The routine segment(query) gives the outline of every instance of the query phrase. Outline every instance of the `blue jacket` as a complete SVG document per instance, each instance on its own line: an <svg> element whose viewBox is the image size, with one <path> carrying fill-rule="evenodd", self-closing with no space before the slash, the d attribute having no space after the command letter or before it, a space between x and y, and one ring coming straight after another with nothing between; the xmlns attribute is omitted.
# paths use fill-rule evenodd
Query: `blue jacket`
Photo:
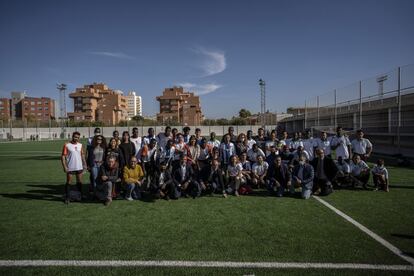
<svg viewBox="0 0 414 276"><path fill-rule="evenodd" d="M313 184L314 174L314 170L312 166L310 164L306 163L303 166L303 176L302 178L303 179L299 178L304 186L309 189L312 188ZM298 175L299 169L301 165L299 164L294 167L292 175L292 179L297 178L298 178Z"/></svg>

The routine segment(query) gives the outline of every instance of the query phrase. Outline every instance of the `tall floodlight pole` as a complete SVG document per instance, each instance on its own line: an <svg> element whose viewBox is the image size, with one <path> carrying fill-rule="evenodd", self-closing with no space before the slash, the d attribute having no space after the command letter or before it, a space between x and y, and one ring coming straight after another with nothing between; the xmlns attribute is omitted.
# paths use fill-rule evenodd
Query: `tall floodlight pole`
<svg viewBox="0 0 414 276"><path fill-rule="evenodd" d="M384 92L384 82L388 79L388 75L385 75L378 77L376 80L379 86L378 87L378 94L381 100L383 98Z"/></svg>
<svg viewBox="0 0 414 276"><path fill-rule="evenodd" d="M266 85L264 80L260 79L259 80L260 91L261 97L261 122L263 127L267 126L266 125L266 119L265 115L266 109L266 100L265 89L265 85Z"/></svg>
<svg viewBox="0 0 414 276"><path fill-rule="evenodd" d="M60 115L61 131L64 138L66 135L66 121L67 117L66 104L66 93L67 85L62 83L61 84L57 84L57 89L59 90L60 98L59 102L60 106Z"/></svg>

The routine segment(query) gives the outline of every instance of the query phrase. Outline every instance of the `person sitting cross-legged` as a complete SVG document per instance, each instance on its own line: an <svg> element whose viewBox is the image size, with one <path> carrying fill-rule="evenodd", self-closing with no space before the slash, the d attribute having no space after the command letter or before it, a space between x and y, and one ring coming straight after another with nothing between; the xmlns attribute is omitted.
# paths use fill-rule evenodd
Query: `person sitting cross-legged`
<svg viewBox="0 0 414 276"><path fill-rule="evenodd" d="M277 197L282 197L285 191L285 189L290 188L291 184L291 174L287 165L283 163L281 158L282 157L278 156L274 159L274 162L272 166L270 166L268 173L268 190L271 195L276 194Z"/></svg>
<svg viewBox="0 0 414 276"><path fill-rule="evenodd" d="M239 190L243 176L243 168L241 164L238 159L237 155L232 155L230 158L230 163L229 163L227 168L228 176L228 192L233 194L238 197L239 195Z"/></svg>
<svg viewBox="0 0 414 276"><path fill-rule="evenodd" d="M389 185L388 170L385 168L383 159L378 159L376 164L372 170L373 180L375 186L375 190L381 189L382 190L386 192L389 192Z"/></svg>
<svg viewBox="0 0 414 276"><path fill-rule="evenodd" d="M213 159L209 165L204 167L201 171L199 175L199 182L202 188L203 192L210 195L216 192L222 193L223 197L227 197L226 191L224 183L224 173L220 167L220 163L218 159Z"/></svg>
<svg viewBox="0 0 414 276"><path fill-rule="evenodd" d="M104 204L107 206L111 204L112 200L112 190L116 183L122 181L119 177L119 170L118 165L114 156L110 156L105 164L101 165L97 180L97 184L95 194L98 200L104 201Z"/></svg>
<svg viewBox="0 0 414 276"><path fill-rule="evenodd" d="M362 186L365 190L369 189L367 187L368 179L369 181L370 171L369 166L363 161L359 155L354 155L352 159L352 161L350 165L351 169L351 174L352 186L354 187L357 185Z"/></svg>
<svg viewBox="0 0 414 276"><path fill-rule="evenodd" d="M258 157L257 155L257 162L253 164L252 171L252 182L253 186L258 188L262 188L266 187L267 173L269 166L269 164L265 161L264 160L263 156L259 155Z"/></svg>
<svg viewBox="0 0 414 276"><path fill-rule="evenodd" d="M350 165L346 162L345 162L341 156L339 156L337 162L336 160L336 165L338 170L333 182L339 187L345 187L350 185L352 181L351 182L350 173L351 172Z"/></svg>
<svg viewBox="0 0 414 276"><path fill-rule="evenodd" d="M140 199L141 197L141 188L142 182L144 175L143 171L141 167L137 162L137 158L133 155L130 159L130 161L129 165L125 166L123 170L123 177L124 183L126 187L126 194L125 199L129 201L131 201L134 199Z"/></svg>
<svg viewBox="0 0 414 276"><path fill-rule="evenodd" d="M325 151L321 148L316 150L317 157L310 162L314 169L315 173L313 191L315 195L328 195L333 192L332 182L337 174L338 170L333 160L325 155Z"/></svg>
<svg viewBox="0 0 414 276"><path fill-rule="evenodd" d="M179 165L175 168L173 168L173 180L176 190L177 188L176 198L180 197L181 195L185 197L193 196L193 198L200 195L201 191L199 185L199 183L194 180L195 175L192 166L188 164L187 156L181 153L180 157L180 161Z"/></svg>
<svg viewBox="0 0 414 276"><path fill-rule="evenodd" d="M172 177L169 169L168 168L168 163L165 161L159 164L159 166L158 170L156 170L151 184L150 191L153 197L157 199L161 198L162 199L170 200L170 198L176 199L176 192Z"/></svg>

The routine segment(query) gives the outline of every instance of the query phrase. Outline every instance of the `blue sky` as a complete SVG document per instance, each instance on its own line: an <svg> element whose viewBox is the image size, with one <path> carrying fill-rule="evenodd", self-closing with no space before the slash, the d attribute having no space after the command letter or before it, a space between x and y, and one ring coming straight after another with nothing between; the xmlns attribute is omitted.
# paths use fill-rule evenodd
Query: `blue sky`
<svg viewBox="0 0 414 276"><path fill-rule="evenodd" d="M414 1L409 0L369 1L320 1L148 1L43 1L0 0L0 97L9 97L11 91L27 91L30 96L47 96L58 98L56 82L68 83L70 90L92 82L104 82L112 88L127 92L134 89L143 97L143 110L145 115L155 115L159 107L155 99L167 87L181 85L201 95L202 109L207 118L232 117L241 108L246 108L254 112L260 111L260 98L258 79L263 77L267 84L267 108L272 111L285 111L286 107L294 105L303 105L304 99L328 92L361 79L371 77L401 65L414 63ZM69 101L68 110L73 109L73 102Z"/></svg>

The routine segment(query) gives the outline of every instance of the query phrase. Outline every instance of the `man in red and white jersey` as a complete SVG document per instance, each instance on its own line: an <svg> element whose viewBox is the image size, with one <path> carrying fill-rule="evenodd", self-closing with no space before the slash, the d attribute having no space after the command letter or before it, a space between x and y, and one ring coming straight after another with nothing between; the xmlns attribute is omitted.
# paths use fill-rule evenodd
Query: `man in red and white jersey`
<svg viewBox="0 0 414 276"><path fill-rule="evenodd" d="M86 168L85 151L82 145L79 141L80 137L80 133L76 131L72 135L72 140L64 145L62 152L61 159L63 169L66 174L65 195L65 204L68 204L70 201L70 186L73 175L76 175L76 186L82 197L82 177L83 173Z"/></svg>

